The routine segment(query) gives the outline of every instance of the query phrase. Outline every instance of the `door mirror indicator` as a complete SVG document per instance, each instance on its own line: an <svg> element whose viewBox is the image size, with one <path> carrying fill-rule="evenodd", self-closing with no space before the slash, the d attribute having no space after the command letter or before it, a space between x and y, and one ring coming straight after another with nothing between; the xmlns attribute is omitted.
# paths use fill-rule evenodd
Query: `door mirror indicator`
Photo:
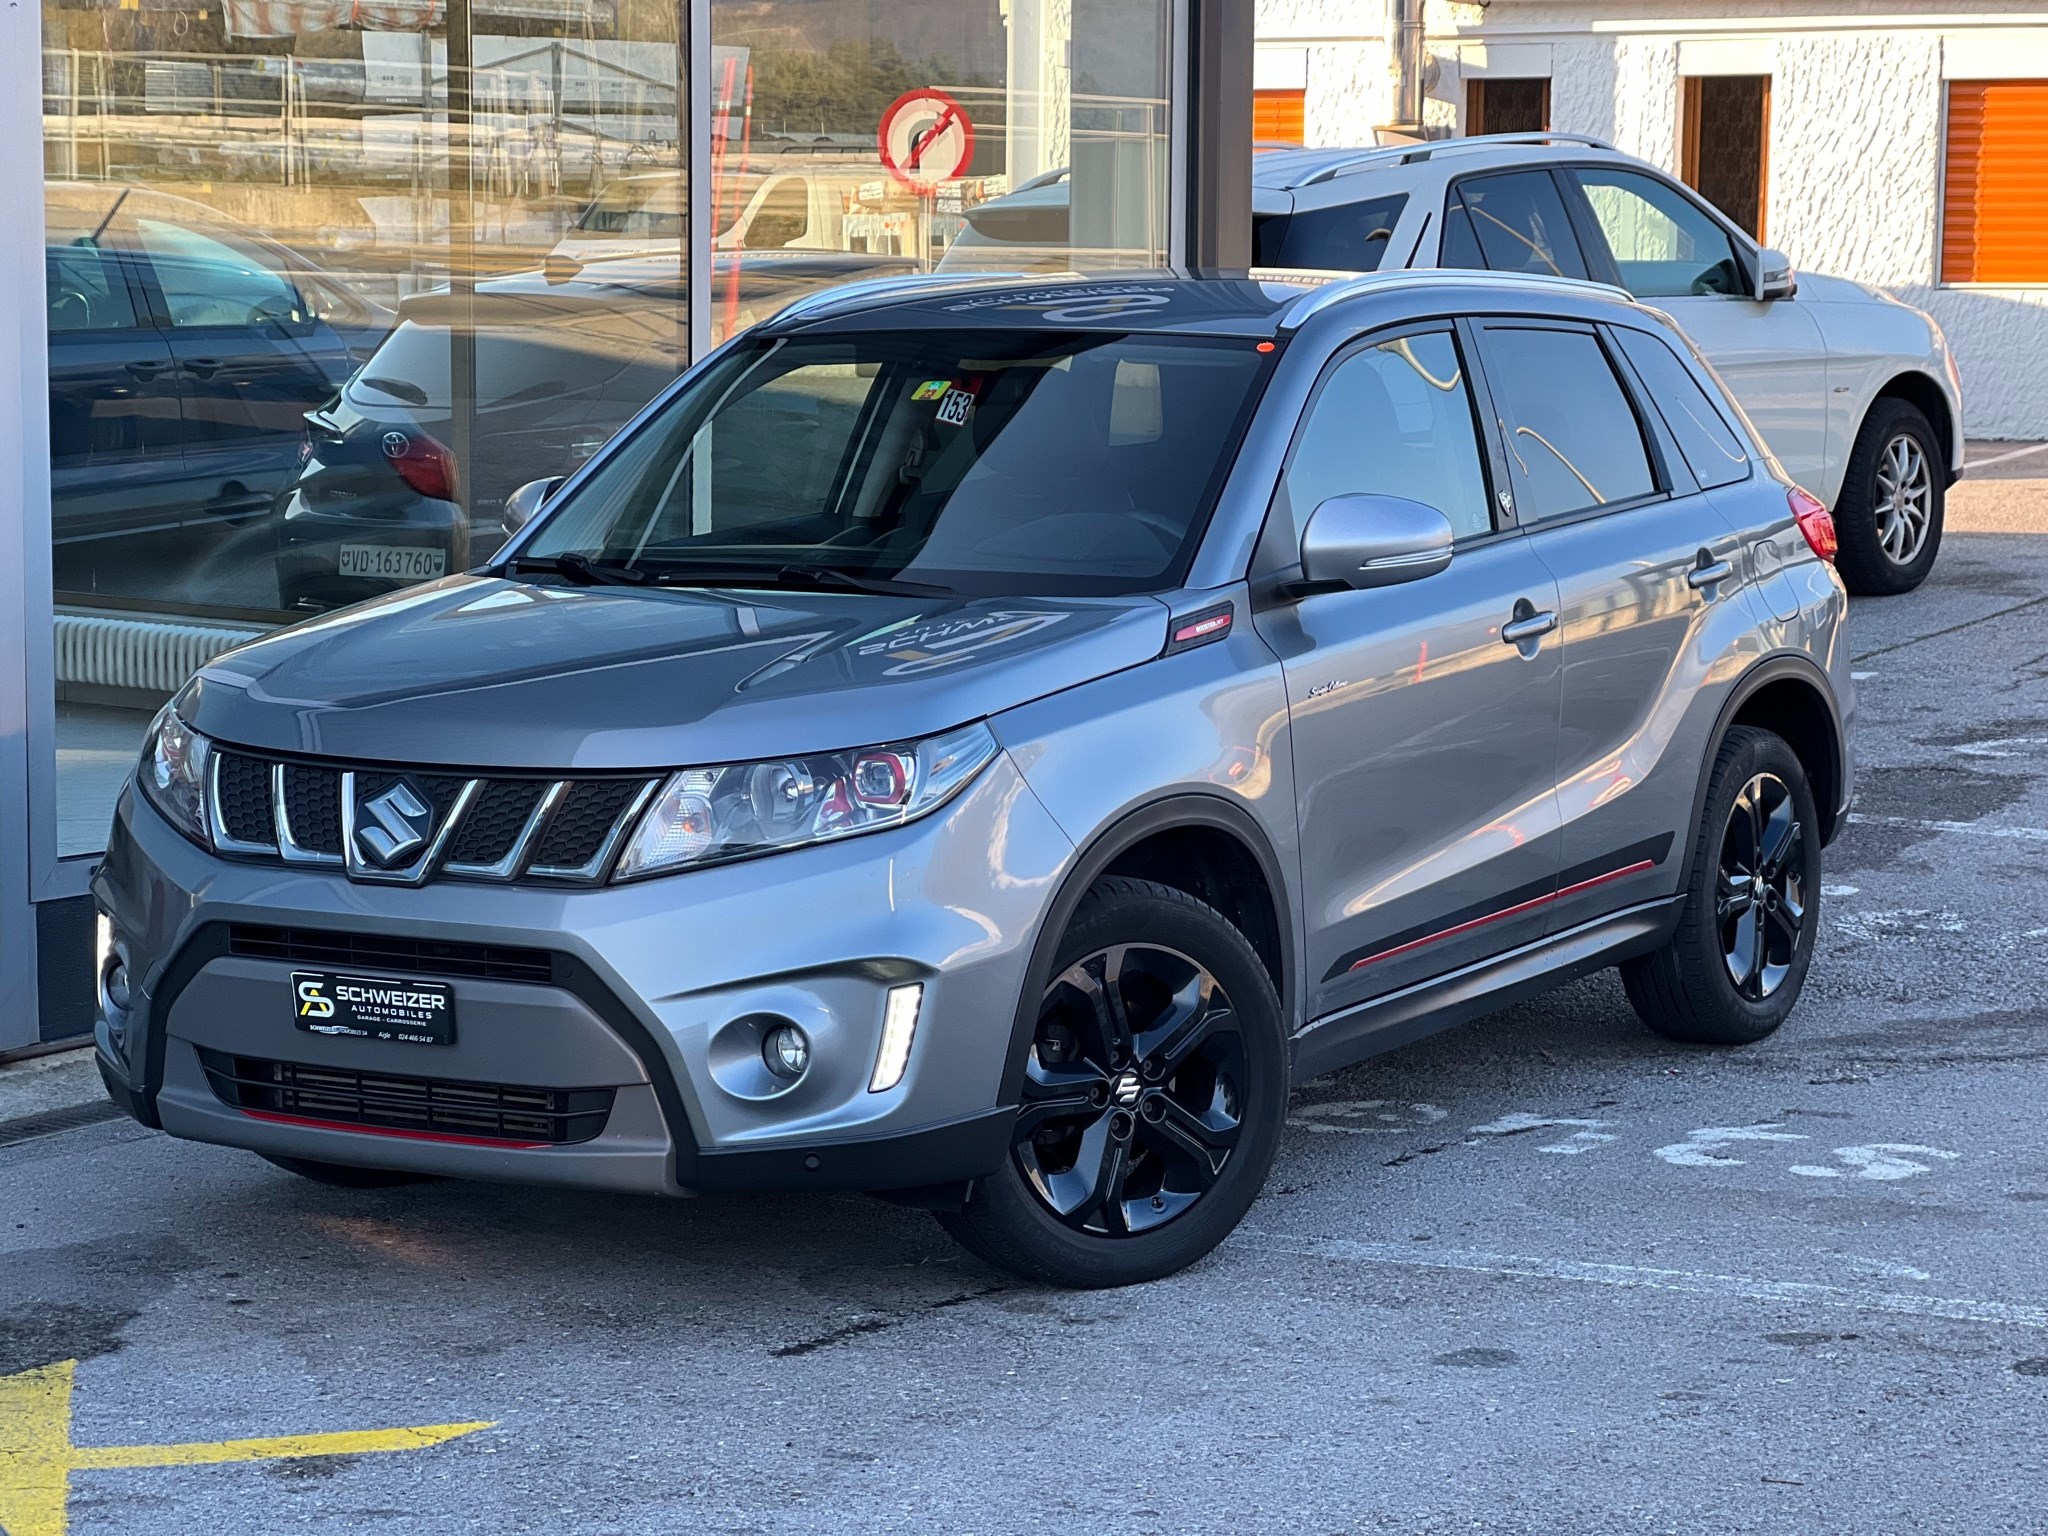
<svg viewBox="0 0 2048 1536"><path fill-rule="evenodd" d="M1795 297L1798 288L1797 275L1789 258L1782 251L1765 247L1758 252L1756 299L1765 302Z"/></svg>
<svg viewBox="0 0 2048 1536"><path fill-rule="evenodd" d="M506 498L501 515L501 525L508 535L517 532L533 519L552 495L564 482L565 477L558 476L533 480L522 484Z"/></svg>
<svg viewBox="0 0 2048 1536"><path fill-rule="evenodd" d="M1341 586L1356 589L1390 586L1435 574L1447 568L1452 561L1454 532L1448 516L1435 508L1409 499L1373 494L1351 494L1329 498L1314 508L1302 537L1301 561L1303 582L1310 587Z"/></svg>

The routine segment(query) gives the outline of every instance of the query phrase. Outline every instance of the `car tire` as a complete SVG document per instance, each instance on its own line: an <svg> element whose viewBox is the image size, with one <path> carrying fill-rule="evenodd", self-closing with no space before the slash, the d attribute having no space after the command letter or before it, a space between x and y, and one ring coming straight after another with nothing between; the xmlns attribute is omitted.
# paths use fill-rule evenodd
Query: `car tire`
<svg viewBox="0 0 2048 1536"><path fill-rule="evenodd" d="M401 1170L362 1167L260 1152L260 1157L277 1167L315 1182L342 1188L369 1189L396 1187L435 1180L438 1175Z"/></svg>
<svg viewBox="0 0 2048 1536"><path fill-rule="evenodd" d="M1937 557L1943 530L1947 473L1938 437L1927 417L1910 403L1889 397L1877 399L1863 422L1850 456L1834 519L1838 544L1837 567L1848 590L1855 595L1896 595L1915 589L1926 579Z"/></svg>
<svg viewBox="0 0 2048 1536"><path fill-rule="evenodd" d="M1183 891L1141 880L1111 876L1089 888L1061 940L1024 1064L1023 1099L1010 1153L999 1171L980 1181L962 1210L936 1213L946 1229L978 1258L1028 1280L1072 1288L1120 1287L1173 1274L1205 1256L1236 1226L1259 1192L1278 1148L1288 1094L1288 1051L1280 1003L1269 973L1247 939L1216 911Z"/></svg>
<svg viewBox="0 0 2048 1536"><path fill-rule="evenodd" d="M1776 1032L1798 999L1811 961L1821 902L1820 828L1811 786L1798 757L1783 739L1768 731L1740 725L1729 730L1717 753L1692 850L1691 867L1676 928L1662 948L1621 965L1623 984L1635 1012L1655 1034L1679 1042L1725 1045L1751 1044Z"/></svg>

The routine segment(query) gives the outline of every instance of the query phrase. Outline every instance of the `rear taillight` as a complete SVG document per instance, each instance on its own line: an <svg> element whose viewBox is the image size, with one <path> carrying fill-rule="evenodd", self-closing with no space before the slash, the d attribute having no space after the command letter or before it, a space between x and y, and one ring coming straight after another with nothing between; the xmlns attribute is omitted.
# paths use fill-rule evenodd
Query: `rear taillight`
<svg viewBox="0 0 2048 1536"><path fill-rule="evenodd" d="M1800 531L1815 555L1823 561L1834 563L1838 547L1836 531L1831 515L1823 503L1802 488L1794 486L1787 491L1788 504Z"/></svg>
<svg viewBox="0 0 2048 1536"><path fill-rule="evenodd" d="M458 500L456 464L451 451L437 440L423 434L410 434L403 449L395 454L387 453L388 462L404 482L423 497L450 501Z"/></svg>

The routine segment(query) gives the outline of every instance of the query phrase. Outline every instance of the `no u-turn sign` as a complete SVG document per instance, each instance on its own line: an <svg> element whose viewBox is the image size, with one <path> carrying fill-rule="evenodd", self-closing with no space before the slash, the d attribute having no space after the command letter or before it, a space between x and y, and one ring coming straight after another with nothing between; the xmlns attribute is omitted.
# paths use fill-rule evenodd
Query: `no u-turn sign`
<svg viewBox="0 0 2048 1536"><path fill-rule="evenodd" d="M948 94L933 87L908 91L886 109L879 124L880 159L897 181L921 194L929 194L941 184L963 175L972 160L975 142L972 124L962 106Z"/></svg>

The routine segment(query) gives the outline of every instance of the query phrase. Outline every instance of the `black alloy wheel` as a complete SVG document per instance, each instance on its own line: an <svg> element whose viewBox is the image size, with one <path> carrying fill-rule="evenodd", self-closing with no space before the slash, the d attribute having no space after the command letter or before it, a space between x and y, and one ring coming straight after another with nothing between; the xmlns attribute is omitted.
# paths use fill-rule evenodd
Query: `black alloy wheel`
<svg viewBox="0 0 2048 1536"><path fill-rule="evenodd" d="M1745 784L1735 800L1722 841L1716 916L1721 929L1724 963L1740 997L1759 1003L1785 983L1797 956L1807 915L1807 898L1798 854L1803 830L1789 786L1772 773L1758 773Z"/></svg>
<svg viewBox="0 0 2048 1536"><path fill-rule="evenodd" d="M1219 912L1185 891L1128 876L1105 876L1086 891L1043 964L1031 1002L1018 1001L1015 1073L1019 1106L1010 1149L999 1168L977 1182L962 1208L936 1213L950 1234L981 1259L1030 1281L1083 1288L1129 1285L1171 1275L1204 1257L1235 1228L1258 1194L1275 1157L1285 1119L1289 1071L1287 1030L1273 975L1245 935Z"/></svg>
<svg viewBox="0 0 2048 1536"><path fill-rule="evenodd" d="M1730 727L1717 751L1693 837L1678 915L1667 940L1655 950L1623 962L1620 972L1630 1003L1647 1027L1668 1039L1695 1044L1739 1045L1761 1041L1783 1024L1799 997L1813 954L1819 918L1821 824L1804 764L1785 739L1754 726Z"/></svg>
<svg viewBox="0 0 2048 1536"><path fill-rule="evenodd" d="M1029 1187L1060 1221L1078 1231L1113 1237L1144 1233L1182 1215L1213 1187L1235 1150L1243 1128L1244 1045L1235 1010L1216 977L1189 956L1162 946L1132 943L1102 948L1066 968L1047 989L1027 1069L1012 1151Z"/></svg>

